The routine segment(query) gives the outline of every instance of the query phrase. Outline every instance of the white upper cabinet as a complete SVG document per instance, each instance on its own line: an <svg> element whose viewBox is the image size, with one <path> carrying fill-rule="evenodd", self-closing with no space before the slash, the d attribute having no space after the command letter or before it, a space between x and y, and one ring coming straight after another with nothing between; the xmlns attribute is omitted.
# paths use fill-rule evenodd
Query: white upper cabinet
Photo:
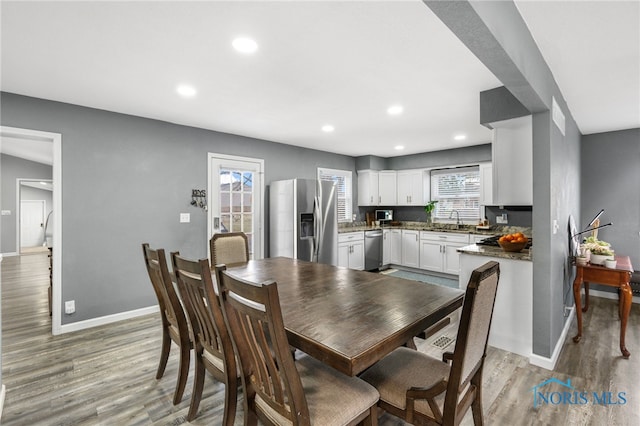
<svg viewBox="0 0 640 426"><path fill-rule="evenodd" d="M492 163L480 163L479 166L480 188L480 205L487 206L494 205L493 200L493 170Z"/></svg>
<svg viewBox="0 0 640 426"><path fill-rule="evenodd" d="M379 205L379 172L371 170L362 170L358 172L358 206L375 206Z"/></svg>
<svg viewBox="0 0 640 426"><path fill-rule="evenodd" d="M492 205L533 205L532 125L532 116L526 116L519 118L492 123L493 131L492 156L493 176L493 184Z"/></svg>
<svg viewBox="0 0 640 426"><path fill-rule="evenodd" d="M396 171L379 171L379 205L384 206L391 206L396 205L397 201L397 194L396 190L397 182L397 175Z"/></svg>
<svg viewBox="0 0 640 426"><path fill-rule="evenodd" d="M403 170L397 172L397 205L416 206L420 206L424 204L423 193L423 180L424 170Z"/></svg>
<svg viewBox="0 0 640 426"><path fill-rule="evenodd" d="M396 194L397 176L396 171L384 171L362 170L358 172L358 206L392 206L396 205Z"/></svg>

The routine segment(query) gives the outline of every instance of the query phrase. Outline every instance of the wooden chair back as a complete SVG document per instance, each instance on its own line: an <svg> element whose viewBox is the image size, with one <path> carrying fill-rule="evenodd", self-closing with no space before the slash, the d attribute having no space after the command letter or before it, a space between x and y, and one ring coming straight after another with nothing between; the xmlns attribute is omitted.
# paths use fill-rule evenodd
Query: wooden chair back
<svg viewBox="0 0 640 426"><path fill-rule="evenodd" d="M193 346L193 340L182 304L174 287L168 268L164 250L160 249L155 250L150 248L148 243L143 243L142 247L147 271L158 301L162 325L162 343L160 360L156 375L157 380L161 378L164 374L171 348L171 341L175 342L179 346L180 354L180 362L178 371L176 388L174 394L173 403L177 404L181 401L188 377L190 360L190 353Z"/></svg>
<svg viewBox="0 0 640 426"><path fill-rule="evenodd" d="M187 259L176 253L172 253L172 262L178 285L192 328L196 343L196 351L204 350L218 358L224 366L224 370L217 366L221 373L228 371L235 375L236 367L230 336L226 327L218 298L215 293L210 267L207 258L196 261Z"/></svg>
<svg viewBox="0 0 640 426"><path fill-rule="evenodd" d="M455 346L444 405L443 415L444 419L454 419L463 416L467 409L466 402L473 398L459 398L461 392L479 392L481 383L474 383L474 378L481 378L481 374L477 374L482 368L484 362L498 284L500 272L498 262L490 261L473 271L467 287ZM458 424L457 420L452 424Z"/></svg>
<svg viewBox="0 0 640 426"><path fill-rule="evenodd" d="M279 424L273 419L281 419L284 423L299 424L309 424L309 412L300 377L290 350L284 326L276 282L270 281L259 284L235 278L227 273L225 265L216 266L216 275L219 285L224 315L231 333L235 350L238 355L245 392L245 415L256 414L264 424ZM247 404L253 404L252 410L248 408Z"/></svg>
<svg viewBox="0 0 640 426"><path fill-rule="evenodd" d="M187 417L188 422L193 420L197 413L203 390L205 369L221 382L225 383L225 395L223 419L223 425L230 426L234 424L237 399L237 365L230 336L225 323L208 259L202 259L198 261L186 259L176 253L172 253L172 262L178 285L191 325L195 339L195 354L196 362L194 383L190 407Z"/></svg>
<svg viewBox="0 0 640 426"><path fill-rule="evenodd" d="M222 233L214 234L210 240L211 267L214 267L219 264L224 264L228 265L238 263L248 262L250 256L249 252L248 239L245 233L241 232L233 232L229 233Z"/></svg>
<svg viewBox="0 0 640 426"><path fill-rule="evenodd" d="M168 268L164 249L151 249L148 243L144 243L142 246L146 266L152 285L157 297L163 323L166 322L176 328L180 333L184 332L187 337L189 336L188 331L188 323L178 295L175 290Z"/></svg>

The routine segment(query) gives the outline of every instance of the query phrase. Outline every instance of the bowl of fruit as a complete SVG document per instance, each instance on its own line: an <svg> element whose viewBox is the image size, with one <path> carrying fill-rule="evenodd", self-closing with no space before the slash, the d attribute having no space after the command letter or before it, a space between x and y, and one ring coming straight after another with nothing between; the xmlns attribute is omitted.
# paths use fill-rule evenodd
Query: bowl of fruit
<svg viewBox="0 0 640 426"><path fill-rule="evenodd" d="M528 238L523 234L518 232L515 233L504 235L499 238L498 243L503 250L507 252L519 252L526 246L528 242Z"/></svg>

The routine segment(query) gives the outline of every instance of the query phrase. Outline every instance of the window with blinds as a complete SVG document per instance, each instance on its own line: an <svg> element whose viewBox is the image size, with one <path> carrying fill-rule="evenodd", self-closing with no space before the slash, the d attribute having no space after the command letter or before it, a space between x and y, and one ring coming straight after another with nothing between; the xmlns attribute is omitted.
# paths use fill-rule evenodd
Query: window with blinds
<svg viewBox="0 0 640 426"><path fill-rule="evenodd" d="M337 206L338 222L351 222L352 218L352 172L348 171L322 168L318 168L318 179L336 182L337 196Z"/></svg>
<svg viewBox="0 0 640 426"><path fill-rule="evenodd" d="M440 221L457 220L457 215L453 211L457 211L461 220L468 222L477 222L480 218L480 186L479 167L474 166L472 167L464 167L449 169L441 169L431 170L431 196L433 201L438 200L433 215L434 219Z"/></svg>

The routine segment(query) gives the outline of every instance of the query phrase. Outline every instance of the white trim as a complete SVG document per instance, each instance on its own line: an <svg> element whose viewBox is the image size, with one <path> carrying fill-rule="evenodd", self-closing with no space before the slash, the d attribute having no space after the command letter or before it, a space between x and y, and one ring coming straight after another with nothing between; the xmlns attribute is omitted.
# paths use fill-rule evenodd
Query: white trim
<svg viewBox="0 0 640 426"><path fill-rule="evenodd" d="M54 185L53 192L53 209L54 213L53 228L53 236L56 248L53 258L52 324L52 334L56 335L61 333L61 308L62 278L61 270L63 253L62 214L62 151L61 147L62 137L61 133L56 133L27 129L4 126L0 126L0 134L22 138L36 138L50 140L53 144L53 164L52 168Z"/></svg>
<svg viewBox="0 0 640 426"><path fill-rule="evenodd" d="M2 253L2 256L10 257L13 256L18 256L18 253L16 252L9 252L5 253Z"/></svg>
<svg viewBox="0 0 640 426"><path fill-rule="evenodd" d="M617 293L613 293L600 290L594 290L590 289L589 292L590 296L600 297L603 298L615 300L619 300L619 297ZM636 296L633 296L632 303L640 304L640 297Z"/></svg>
<svg viewBox="0 0 640 426"><path fill-rule="evenodd" d="M135 318L160 311L158 305L147 307L134 310L85 320L63 325L60 328L60 334L78 331L95 327L109 324L120 321Z"/></svg>
<svg viewBox="0 0 640 426"><path fill-rule="evenodd" d="M1 420L3 409L6 392L6 388L4 384L2 384L0 391L0 418Z"/></svg>
<svg viewBox="0 0 640 426"><path fill-rule="evenodd" d="M538 355L532 353L529 359L530 364L544 368L553 371L555 368L565 342L576 312L576 308L574 305L571 310L567 320L566 321L561 335L556 344L553 352L551 358L549 358Z"/></svg>
<svg viewBox="0 0 640 426"><path fill-rule="evenodd" d="M259 247L254 247L256 252L259 250L259 253L254 253L255 259L259 259L264 257L265 232L264 231L265 226L264 222L265 218L265 189L266 185L265 178L265 160L263 159L231 155L209 152L207 158L207 167L208 171L207 178L207 205L212 206L211 199L210 199L212 192L211 184L212 172L211 164L213 159L218 159L247 162L255 163L259 163L260 189L260 216L257 221L259 228L258 232L259 236ZM212 234L211 224L213 223L212 208L207 208L207 252L210 259L210 248L208 242Z"/></svg>

